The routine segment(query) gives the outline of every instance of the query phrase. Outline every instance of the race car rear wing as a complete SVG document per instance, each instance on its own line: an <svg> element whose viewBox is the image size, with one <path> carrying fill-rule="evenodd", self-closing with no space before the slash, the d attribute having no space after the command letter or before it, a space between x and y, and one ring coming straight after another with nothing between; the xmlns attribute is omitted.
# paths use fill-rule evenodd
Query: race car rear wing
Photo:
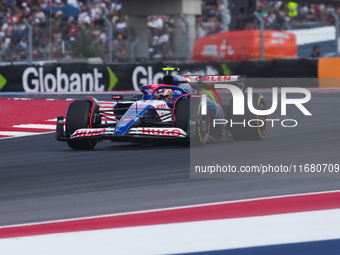
<svg viewBox="0 0 340 255"><path fill-rule="evenodd" d="M213 86L216 88L215 85L220 84L234 84L236 85L244 91L246 87L244 83L245 79L245 76L237 75L228 76L224 75L221 75L217 76L184 76L184 77L190 84L192 86L208 85Z"/></svg>
<svg viewBox="0 0 340 255"><path fill-rule="evenodd" d="M209 84L218 83L226 83L237 82L241 81L244 77L237 75L229 76L223 75L219 75L221 76L184 76L185 79L189 82L193 84L196 83L205 83Z"/></svg>

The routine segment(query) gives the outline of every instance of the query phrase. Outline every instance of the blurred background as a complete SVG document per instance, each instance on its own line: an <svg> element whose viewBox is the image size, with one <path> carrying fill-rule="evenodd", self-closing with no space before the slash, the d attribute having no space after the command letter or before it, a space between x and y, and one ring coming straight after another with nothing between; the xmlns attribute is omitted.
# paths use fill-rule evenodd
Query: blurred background
<svg viewBox="0 0 340 255"><path fill-rule="evenodd" d="M340 6L338 1L297 1L239 0L182 0L166 1L142 0L1 0L0 9L0 63L15 62L25 63L35 61L62 61L75 60L79 61L91 59L94 63L174 61L183 60L235 60L289 58L305 58L330 57L338 55L338 33Z"/></svg>

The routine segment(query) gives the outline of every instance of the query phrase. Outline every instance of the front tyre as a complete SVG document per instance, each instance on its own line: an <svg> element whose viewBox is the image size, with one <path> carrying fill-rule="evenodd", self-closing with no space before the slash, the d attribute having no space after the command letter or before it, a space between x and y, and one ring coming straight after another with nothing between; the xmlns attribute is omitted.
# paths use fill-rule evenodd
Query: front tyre
<svg viewBox="0 0 340 255"><path fill-rule="evenodd" d="M72 102L69 106L66 117L66 137L69 138L77 130L83 128L90 128L90 120L92 108L92 102L88 100L77 100ZM93 149L97 142L93 139L78 139L76 140L68 140L67 142L69 147L76 150L85 149Z"/></svg>
<svg viewBox="0 0 340 255"><path fill-rule="evenodd" d="M245 115L233 115L233 105L231 100L229 111L229 116L231 116L229 120L229 127L232 137L236 140L259 140L263 139L267 129L267 115L257 115L252 113L248 108L247 100L245 100ZM267 109L265 100L262 94L258 93L253 93L253 105L256 110L265 110ZM247 93L244 94L247 95Z"/></svg>

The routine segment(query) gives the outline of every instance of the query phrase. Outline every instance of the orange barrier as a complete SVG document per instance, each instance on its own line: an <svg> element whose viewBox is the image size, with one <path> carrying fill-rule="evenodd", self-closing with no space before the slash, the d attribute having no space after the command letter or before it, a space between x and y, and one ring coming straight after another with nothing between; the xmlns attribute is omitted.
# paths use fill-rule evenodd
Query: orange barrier
<svg viewBox="0 0 340 255"><path fill-rule="evenodd" d="M260 58L260 30L246 30L244 31L235 31L213 34L213 35L200 38L195 43L192 55L192 59L198 61L230 60L233 61L252 60ZM264 55L265 59L291 58L295 58L297 54L297 49L296 38L294 34L288 32L272 31L264 31L264 44L265 48Z"/></svg>
<svg viewBox="0 0 340 255"><path fill-rule="evenodd" d="M319 60L318 67L319 87L340 87L340 73L339 69L340 65L340 58L338 57L334 57L332 58L320 58Z"/></svg>

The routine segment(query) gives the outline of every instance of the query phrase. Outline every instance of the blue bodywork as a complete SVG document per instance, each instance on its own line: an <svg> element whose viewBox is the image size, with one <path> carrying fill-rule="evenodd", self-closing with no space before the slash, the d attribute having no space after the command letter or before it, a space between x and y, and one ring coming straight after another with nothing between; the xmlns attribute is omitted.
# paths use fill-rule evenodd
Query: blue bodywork
<svg viewBox="0 0 340 255"><path fill-rule="evenodd" d="M129 130L146 112L155 107L147 102L151 102L155 100L155 94L158 90L163 89L171 89L173 92L173 98L169 101L165 99L161 100L167 104L170 109L174 109L173 108L177 99L181 97L185 97L189 95L189 89L173 85L161 84L156 85L143 85L140 89L143 94L142 100L138 101L131 105L129 109L126 112L121 118L117 124L115 129L114 134L118 136L124 136ZM215 104L212 100L208 99L207 102L207 106L210 116L217 118L221 118L220 113L221 115L222 111L217 109L221 106ZM178 77L184 78L180 76L173 76L173 81L183 81Z"/></svg>
<svg viewBox="0 0 340 255"><path fill-rule="evenodd" d="M143 94L142 100L137 102L130 106L130 107L122 117L118 123L117 122L116 128L114 134L118 136L122 136L126 134L129 130L146 112L155 107L147 102L155 100L155 92L160 89L170 89L174 91L173 100L170 101L166 100L162 100L167 104L170 109L173 109L174 104L177 99L181 96L188 95L187 91L179 87L171 85L145 85L140 88Z"/></svg>
<svg viewBox="0 0 340 255"><path fill-rule="evenodd" d="M121 136L125 135L128 131L139 118L146 113L149 109L153 108L153 106L151 105L147 105L143 108L139 108L137 103L134 103L136 104L131 107L130 107L128 111L124 114L120 121L117 123L116 128L114 134L117 135L121 135Z"/></svg>

